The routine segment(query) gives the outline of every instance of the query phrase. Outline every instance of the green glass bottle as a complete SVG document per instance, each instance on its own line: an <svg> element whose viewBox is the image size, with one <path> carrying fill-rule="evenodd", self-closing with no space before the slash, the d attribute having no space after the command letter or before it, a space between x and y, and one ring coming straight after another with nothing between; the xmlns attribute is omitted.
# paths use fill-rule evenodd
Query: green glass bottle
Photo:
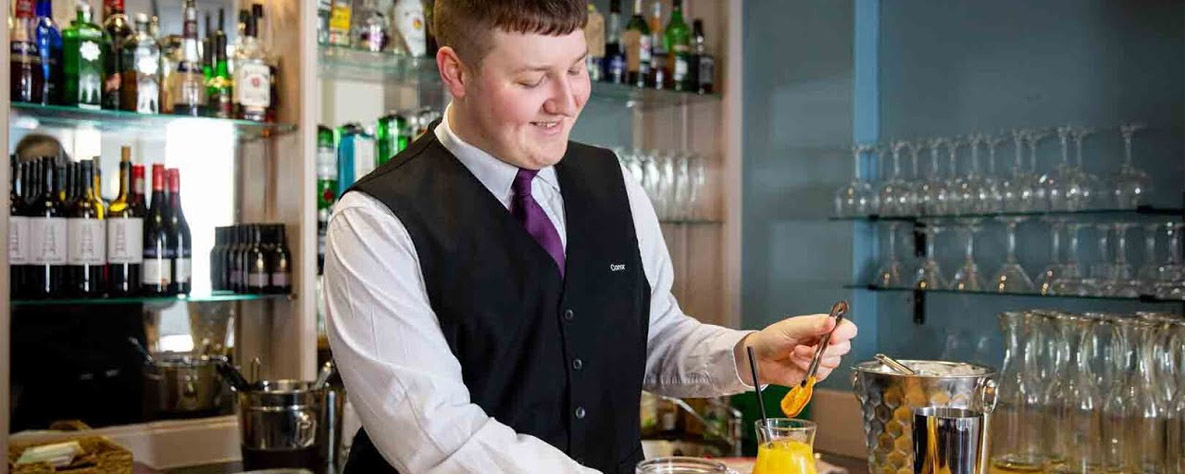
<svg viewBox="0 0 1185 474"><path fill-rule="evenodd" d="M694 90L694 85L691 80L690 68L692 52L691 43L691 32L683 17L683 0L673 0L673 7L670 19L665 30L664 37L665 50L674 58L672 78L674 89L678 91L687 91Z"/></svg>
<svg viewBox="0 0 1185 474"><path fill-rule="evenodd" d="M642 0L635 0L635 11L622 36L622 42L626 51L628 82L639 87L645 87L647 78L650 74L652 55L651 31L643 15Z"/></svg>
<svg viewBox="0 0 1185 474"><path fill-rule="evenodd" d="M334 133L331 129L323 126L317 126L317 157L316 161L317 173L317 202L318 224L318 274L320 274L323 264L325 249L325 241L328 223L337 194L337 162Z"/></svg>
<svg viewBox="0 0 1185 474"><path fill-rule="evenodd" d="M207 82L207 93L209 102L210 115L220 118L234 118L233 95L233 82L229 70L229 63L227 55L227 37L223 31L224 17L224 10L219 9L218 22L218 28L214 33L210 41L211 45L214 66L212 75Z"/></svg>
<svg viewBox="0 0 1185 474"><path fill-rule="evenodd" d="M93 22L91 6L85 1L79 1L76 6L76 20L62 32L64 61L63 70L63 100L66 105L75 105L82 108L99 109L102 103L104 76L104 56L109 49L109 40L103 29Z"/></svg>

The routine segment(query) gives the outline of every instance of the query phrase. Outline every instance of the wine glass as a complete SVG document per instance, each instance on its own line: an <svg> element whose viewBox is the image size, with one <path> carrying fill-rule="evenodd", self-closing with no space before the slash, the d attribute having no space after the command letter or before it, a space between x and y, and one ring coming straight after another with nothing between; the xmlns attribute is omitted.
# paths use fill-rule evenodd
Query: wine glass
<svg viewBox="0 0 1185 474"><path fill-rule="evenodd" d="M1149 175L1135 167L1133 163L1132 144L1135 133L1145 128L1143 124L1131 123L1121 125L1120 129L1124 142L1124 149L1125 155L1123 164L1115 177L1114 194L1116 204L1119 209L1133 209L1145 203L1150 186L1150 180Z"/></svg>
<svg viewBox="0 0 1185 474"><path fill-rule="evenodd" d="M1070 206L1069 190L1066 182L1070 171L1069 158L1069 138L1073 129L1069 126L1056 127L1056 132L1059 140L1061 153L1061 161L1050 178L1046 183L1046 196L1049 203L1049 209L1055 211L1064 211L1069 210Z"/></svg>
<svg viewBox="0 0 1185 474"><path fill-rule="evenodd" d="M1039 276L1038 281L1039 290L1041 294L1057 294L1055 290L1055 282L1062 278L1064 273L1061 255L1061 236L1066 224L1066 219L1059 217L1052 217L1042 219L1050 225L1051 247L1051 258L1049 263Z"/></svg>
<svg viewBox="0 0 1185 474"><path fill-rule="evenodd" d="M1133 278L1131 265L1127 263L1126 252L1127 232L1135 224L1124 222L1113 223L1113 229L1116 237L1115 260L1111 267L1110 280L1103 283L1101 293L1106 296L1134 298L1139 296L1139 282Z"/></svg>
<svg viewBox="0 0 1185 474"><path fill-rule="evenodd" d="M970 192L965 190L966 184L966 180L958 174L957 157L958 149L964 144L958 137L943 140L949 155L949 175L946 181L947 196L948 202L947 208L949 213L955 215L959 215L968 212L967 200L964 199L964 192L969 198Z"/></svg>
<svg viewBox="0 0 1185 474"><path fill-rule="evenodd" d="M836 214L841 217L855 217L867 215L876 208L876 197L869 183L861 179L860 172L862 155L871 151L876 147L868 144L858 144L851 147L854 163L852 180L838 190L835 199Z"/></svg>
<svg viewBox="0 0 1185 474"><path fill-rule="evenodd" d="M1030 293L1034 291L1034 283L1017 259L1016 250L1017 241L1016 236L1017 226L1026 220L1026 217L1016 216L1006 216L997 218L1006 225L1007 253L1006 261L995 275L993 282L996 291L1002 293Z"/></svg>
<svg viewBox="0 0 1185 474"><path fill-rule="evenodd" d="M1023 163L1024 145L1027 139L1028 131L1016 129L1011 132L1015 152L1013 168L1011 175L1001 182L1000 186L1005 212L1021 213L1030 211L1034 202L1034 191L1030 185L1031 180Z"/></svg>
<svg viewBox="0 0 1185 474"><path fill-rule="evenodd" d="M1157 258L1157 236L1161 225L1157 223L1147 224L1143 227L1143 232L1145 243L1142 262L1137 273L1137 278L1141 284L1141 294L1154 295L1156 290L1156 284L1161 278L1161 274L1166 269Z"/></svg>
<svg viewBox="0 0 1185 474"><path fill-rule="evenodd" d="M1095 134L1095 129L1078 128L1074 130L1073 135L1076 151L1076 159L1075 176L1078 186L1082 193L1081 201L1076 210L1088 209L1092 207L1099 196L1098 195L1100 189L1099 178L1086 170L1083 163L1083 143L1086 138Z"/></svg>
<svg viewBox="0 0 1185 474"><path fill-rule="evenodd" d="M947 285L943 278L941 269L939 264L935 257L935 245L937 236L941 230L936 221L921 221L919 222L926 237L925 257L915 272L914 284L914 288L920 290L934 290L947 288Z"/></svg>
<svg viewBox="0 0 1185 474"><path fill-rule="evenodd" d="M1087 226L1081 223L1071 223L1067 225L1068 235L1068 257L1064 264L1060 265L1060 271L1053 284L1051 293L1059 295L1078 295L1083 296L1088 294L1087 287L1083 285L1081 270L1079 265L1080 255L1079 239L1081 230Z"/></svg>
<svg viewBox="0 0 1185 474"><path fill-rule="evenodd" d="M892 168L891 177L882 183L878 191L880 207L880 214L888 216L898 216L910 214L910 197L909 186L901 176L900 163L900 153L908 144L904 141L895 141L890 144L892 155Z"/></svg>
<svg viewBox="0 0 1185 474"><path fill-rule="evenodd" d="M911 158L913 179L909 184L908 189L909 213L920 215L926 212L923 207L924 197L927 191L926 180L921 174L919 166L919 154L924 145L919 141L904 142L910 152Z"/></svg>
<svg viewBox="0 0 1185 474"><path fill-rule="evenodd" d="M1001 212L1004 208L1004 198L1001 187L1002 183L998 176L996 164L997 162L996 151L1000 144L1008 139L1004 136L995 136L981 135L982 141L987 147L989 152L988 157L988 169L987 174L982 177L984 187L987 191L982 207L986 213L994 213ZM973 159L974 165L977 169L978 164L973 152Z"/></svg>
<svg viewBox="0 0 1185 474"><path fill-rule="evenodd" d="M929 140L927 144L930 149L931 166L927 179L922 188L922 199L924 214L929 215L940 215L948 213L950 209L949 191L944 180L940 177L939 154L941 148L945 143L945 139L937 138Z"/></svg>
<svg viewBox="0 0 1185 474"><path fill-rule="evenodd" d="M1029 210L1036 211L1045 211L1049 210L1048 190L1056 186L1051 175L1045 174L1041 174L1038 170L1037 150L1041 141L1045 138L1050 135L1049 130L1043 129L1028 130L1026 137L1030 153L1030 161L1029 186L1033 191L1033 205L1029 207Z"/></svg>
<svg viewBox="0 0 1185 474"><path fill-rule="evenodd" d="M1107 224L1097 224L1095 228L1097 235L1097 243L1099 251L1099 256L1098 261L1090 266L1088 276L1082 283L1088 288L1088 294L1095 296L1106 296L1106 285L1113 277L1114 268L1111 259L1111 251L1110 234L1111 226Z"/></svg>
<svg viewBox="0 0 1185 474"><path fill-rule="evenodd" d="M897 247L897 240L898 228L901 222L895 221L890 221L888 225L888 237L889 255L888 260L882 263L879 268L874 283L877 287L884 288L900 288L905 287L903 276L903 266L898 256Z"/></svg>
<svg viewBox="0 0 1185 474"><path fill-rule="evenodd" d="M1185 223L1171 221L1164 224L1165 231L1168 241L1169 257L1161 273L1161 277L1156 287L1156 297L1164 299L1185 299L1185 267L1182 263L1180 244L1181 233L1185 228Z"/></svg>
<svg viewBox="0 0 1185 474"><path fill-rule="evenodd" d="M975 235L978 230L979 219L965 219L960 221L960 230L965 242L964 264L957 270L951 283L951 287L956 290L977 292L985 290L986 286L983 278L974 259L974 245Z"/></svg>
<svg viewBox="0 0 1185 474"><path fill-rule="evenodd" d="M689 218L693 220L709 218L708 211L704 198L707 184L708 174L708 165L706 156L694 154L690 156L689 169L690 190L689 201Z"/></svg>

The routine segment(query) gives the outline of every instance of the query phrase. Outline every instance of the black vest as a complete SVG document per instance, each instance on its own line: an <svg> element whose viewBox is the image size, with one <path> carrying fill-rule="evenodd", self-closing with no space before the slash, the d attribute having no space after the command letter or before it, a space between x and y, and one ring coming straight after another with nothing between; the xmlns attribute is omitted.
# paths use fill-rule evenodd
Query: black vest
<svg viewBox="0 0 1185 474"><path fill-rule="evenodd" d="M357 182L350 190L366 193L388 206L407 229L417 251L430 302L451 351L460 362L471 400L489 415L519 433L538 437L585 465L609 473L633 473L635 464L641 459L639 403L645 361L649 316L649 293L621 169L612 152L572 142L556 169L563 196L567 239L565 277L561 277L551 257L470 171L437 140L433 130L391 161ZM378 452L363 429L354 439L345 474L396 473ZM398 344L399 334L389 334L392 343Z"/></svg>

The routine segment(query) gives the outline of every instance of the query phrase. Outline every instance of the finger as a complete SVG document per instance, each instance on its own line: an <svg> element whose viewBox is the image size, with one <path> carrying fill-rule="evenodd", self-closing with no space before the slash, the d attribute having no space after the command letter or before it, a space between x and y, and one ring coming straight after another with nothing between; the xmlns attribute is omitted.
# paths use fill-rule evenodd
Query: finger
<svg viewBox="0 0 1185 474"><path fill-rule="evenodd" d="M832 334L830 341L832 345L836 344L854 339L858 333L858 326L849 319L844 319L835 330Z"/></svg>
<svg viewBox="0 0 1185 474"><path fill-rule="evenodd" d="M779 331L783 337L790 341L795 341L799 342L816 340L818 336L825 334L831 330L834 326L835 322L825 314L813 314L815 315L796 316L785 319L777 324Z"/></svg>
<svg viewBox="0 0 1185 474"><path fill-rule="evenodd" d="M820 367L822 368L833 369L838 367L842 362L842 358L837 356L833 357L824 357L820 362Z"/></svg>
<svg viewBox="0 0 1185 474"><path fill-rule="evenodd" d="M828 347L825 352L825 356L841 356L847 354L851 351L852 347L850 341L844 341L844 342L834 345Z"/></svg>
<svg viewBox="0 0 1185 474"><path fill-rule="evenodd" d="M820 382L826 379L832 372L834 368L829 368L820 366L820 367L816 375L816 382Z"/></svg>
<svg viewBox="0 0 1185 474"><path fill-rule="evenodd" d="M797 345L794 349L792 355L796 358L804 358L809 360L813 357L815 350L815 346L803 345Z"/></svg>

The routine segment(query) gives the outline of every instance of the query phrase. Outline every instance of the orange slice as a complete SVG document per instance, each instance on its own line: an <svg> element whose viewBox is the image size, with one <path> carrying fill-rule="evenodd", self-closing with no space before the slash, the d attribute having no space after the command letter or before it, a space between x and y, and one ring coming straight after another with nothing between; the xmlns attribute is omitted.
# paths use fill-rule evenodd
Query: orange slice
<svg viewBox="0 0 1185 474"><path fill-rule="evenodd" d="M801 384L793 387L781 401L781 408L785 415L790 418L795 418L802 412L809 402L813 394L813 388L816 382L816 376L811 376L806 381L805 385Z"/></svg>

